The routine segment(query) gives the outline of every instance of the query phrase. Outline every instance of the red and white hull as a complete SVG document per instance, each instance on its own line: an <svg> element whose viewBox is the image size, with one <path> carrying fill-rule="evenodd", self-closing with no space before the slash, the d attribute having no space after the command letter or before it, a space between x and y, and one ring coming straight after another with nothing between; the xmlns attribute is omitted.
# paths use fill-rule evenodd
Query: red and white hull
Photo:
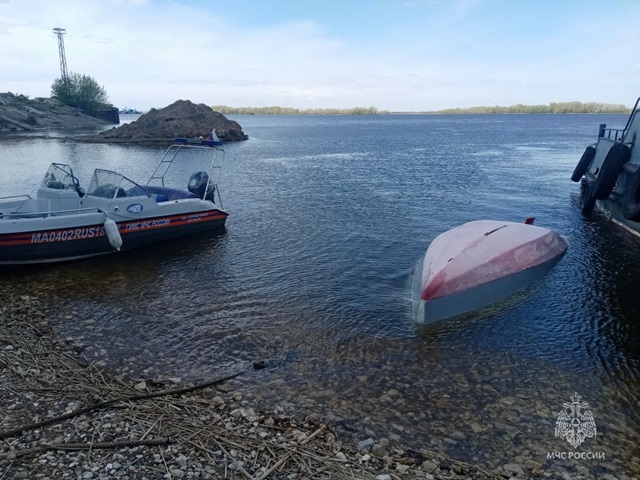
<svg viewBox="0 0 640 480"><path fill-rule="evenodd" d="M414 314L417 324L429 324L481 309L509 296L541 279L553 268L566 252L568 245L564 238L552 230L527 224L489 220L480 220L467 223L439 235L431 244L417 270L414 280Z"/></svg>

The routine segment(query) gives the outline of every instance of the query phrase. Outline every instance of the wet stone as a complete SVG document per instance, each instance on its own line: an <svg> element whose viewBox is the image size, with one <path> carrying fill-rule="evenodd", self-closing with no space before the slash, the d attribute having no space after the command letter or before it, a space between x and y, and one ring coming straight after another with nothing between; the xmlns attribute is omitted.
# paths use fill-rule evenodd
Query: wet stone
<svg viewBox="0 0 640 480"><path fill-rule="evenodd" d="M358 442L357 447L357 449L361 451L365 451L370 450L373 446L375 442L372 438L368 438L368 439Z"/></svg>
<svg viewBox="0 0 640 480"><path fill-rule="evenodd" d="M504 466L503 464L503 469L507 472L512 473L517 475L520 474L524 474L522 466L515 464L505 464Z"/></svg>

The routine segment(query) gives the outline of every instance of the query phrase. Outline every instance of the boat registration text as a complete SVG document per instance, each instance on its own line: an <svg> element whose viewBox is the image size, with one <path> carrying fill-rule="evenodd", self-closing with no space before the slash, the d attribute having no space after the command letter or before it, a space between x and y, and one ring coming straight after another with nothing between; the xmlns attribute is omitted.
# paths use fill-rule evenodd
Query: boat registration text
<svg viewBox="0 0 640 480"><path fill-rule="evenodd" d="M159 218L142 221L124 222L118 225L120 232L125 233L129 233L172 226L179 226L192 223L213 220L217 220L222 214L218 211L214 212L203 212L187 215ZM103 226L99 225L94 226L69 229L65 229L37 232L31 233L31 243L34 244L88 239L105 236L105 230Z"/></svg>
<svg viewBox="0 0 640 480"><path fill-rule="evenodd" d="M32 233L31 240L32 244L75 240L84 239L88 239L105 235L104 227L93 226L95 227L88 227L72 229L47 231L43 232L38 232Z"/></svg>

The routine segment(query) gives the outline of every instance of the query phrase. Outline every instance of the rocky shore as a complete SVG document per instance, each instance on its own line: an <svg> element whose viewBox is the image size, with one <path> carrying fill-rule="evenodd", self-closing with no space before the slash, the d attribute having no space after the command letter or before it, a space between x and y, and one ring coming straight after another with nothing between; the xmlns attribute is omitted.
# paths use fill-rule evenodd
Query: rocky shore
<svg viewBox="0 0 640 480"><path fill-rule="evenodd" d="M288 404L263 412L233 379L248 372L218 372L215 378L198 385L184 383L180 378L166 378L162 383L133 379L90 363L70 345L59 340L33 297L24 296L4 303L0 310L0 413L0 479L64 478L87 479L133 478L138 479L222 478L287 480L304 479L369 479L373 480L422 479L483 479L530 478L522 471L487 472L476 466L443 457L434 452L392 448L385 439L364 438L358 442L343 441L329 423L315 415L301 414Z"/></svg>
<svg viewBox="0 0 640 480"><path fill-rule="evenodd" d="M16 95L10 92L0 93L0 133L14 133L36 131L45 129L76 128L95 127L108 125L112 122L84 114L75 108L64 105L54 99L48 98L37 98L32 100L23 95Z"/></svg>
<svg viewBox="0 0 640 480"><path fill-rule="evenodd" d="M195 104L188 100L179 100L168 106L160 109L152 109L134 121L104 131L99 134L74 134L70 139L80 141L98 143L115 143L162 144L170 143L176 138L206 138L213 130L222 142L233 142L249 139L238 123L229 119L205 104ZM105 120L84 114L77 109L64 105L52 98L37 98L32 100L23 95L9 93L0 93L0 133L18 134L26 132L34 132L56 129L76 129L103 127L113 123Z"/></svg>

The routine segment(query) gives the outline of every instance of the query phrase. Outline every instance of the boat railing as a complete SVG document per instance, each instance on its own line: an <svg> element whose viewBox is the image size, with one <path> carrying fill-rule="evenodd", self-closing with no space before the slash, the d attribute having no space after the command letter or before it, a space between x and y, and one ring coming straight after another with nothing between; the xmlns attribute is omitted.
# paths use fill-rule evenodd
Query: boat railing
<svg viewBox="0 0 640 480"><path fill-rule="evenodd" d="M27 194L23 194L21 195L16 195L10 196L0 197L0 201L9 200L16 199L14 200L21 199L30 200L31 198L31 196Z"/></svg>
<svg viewBox="0 0 640 480"><path fill-rule="evenodd" d="M3 215L3 218L46 218L50 217L59 216L72 215L82 213L103 213L99 208L82 208L80 209L58 210L54 211L32 212L23 212L17 211L8 213Z"/></svg>
<svg viewBox="0 0 640 480"><path fill-rule="evenodd" d="M224 157L224 150L218 147L224 144L220 141L200 140L195 140L183 138L176 138L174 143L166 151L146 185L149 185L154 181L159 181L162 186L165 186L164 178L178 154L183 149L196 149L210 151L213 149L213 156L211 173L213 170L218 151L222 151Z"/></svg>
<svg viewBox="0 0 640 480"><path fill-rule="evenodd" d="M623 136L624 136L629 128L636 113L638 106L640 102L640 96L636 101L636 102L631 112L626 125L625 126L623 130Z"/></svg>
<svg viewBox="0 0 640 480"><path fill-rule="evenodd" d="M622 129L606 128L606 124L600 124L599 138L606 138L613 141L621 141L624 136L625 131Z"/></svg>
<svg viewBox="0 0 640 480"><path fill-rule="evenodd" d="M618 141L623 142L633 122L634 117L638 111L638 106L640 102L640 96L636 101L636 102L630 114L624 129L606 128L606 124L601 124L599 129L598 138L604 138L616 142Z"/></svg>

